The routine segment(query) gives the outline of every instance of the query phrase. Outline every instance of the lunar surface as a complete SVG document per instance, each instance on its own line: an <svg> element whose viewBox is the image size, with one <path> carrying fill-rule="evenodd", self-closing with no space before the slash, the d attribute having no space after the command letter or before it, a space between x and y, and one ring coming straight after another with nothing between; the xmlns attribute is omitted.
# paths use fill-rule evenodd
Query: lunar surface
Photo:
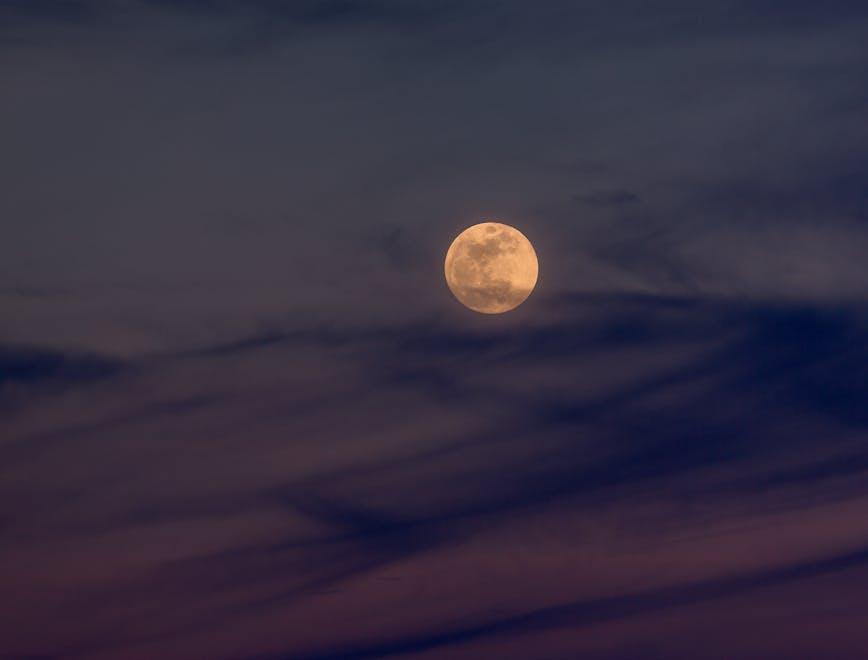
<svg viewBox="0 0 868 660"><path fill-rule="evenodd" d="M445 262L445 275L448 286L458 300L472 310L487 314L498 314L512 310L526 300L536 285L538 274L538 260L532 244L520 231L511 226L495 222L486 222L469 227L456 237L447 252Z"/></svg>

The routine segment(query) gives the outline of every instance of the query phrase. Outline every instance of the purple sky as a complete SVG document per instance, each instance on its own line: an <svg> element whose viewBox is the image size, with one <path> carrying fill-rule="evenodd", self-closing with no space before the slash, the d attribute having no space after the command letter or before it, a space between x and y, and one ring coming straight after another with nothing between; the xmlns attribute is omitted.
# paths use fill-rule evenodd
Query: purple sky
<svg viewBox="0 0 868 660"><path fill-rule="evenodd" d="M655 659L864 659L868 647L868 334L868 6L864 2L678 1L296 0L0 0L0 658L244 658ZM477 316L454 301L442 277L443 256L458 231L485 218L514 224L533 241L541 263L538 288L520 308L503 316Z"/></svg>

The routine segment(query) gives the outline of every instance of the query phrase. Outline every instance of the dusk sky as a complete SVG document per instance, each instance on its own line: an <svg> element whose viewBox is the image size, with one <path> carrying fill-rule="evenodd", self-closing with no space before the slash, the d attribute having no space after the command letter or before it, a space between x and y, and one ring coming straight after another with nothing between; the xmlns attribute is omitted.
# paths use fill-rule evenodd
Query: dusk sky
<svg viewBox="0 0 868 660"><path fill-rule="evenodd" d="M0 659L287 660L378 658L537 660L857 660L868 658L868 1L666 0L0 0ZM470 225L493 220L517 227L532 242L540 263L536 289L518 308L502 314L479 314L461 305L444 280L444 258L453 238Z"/></svg>

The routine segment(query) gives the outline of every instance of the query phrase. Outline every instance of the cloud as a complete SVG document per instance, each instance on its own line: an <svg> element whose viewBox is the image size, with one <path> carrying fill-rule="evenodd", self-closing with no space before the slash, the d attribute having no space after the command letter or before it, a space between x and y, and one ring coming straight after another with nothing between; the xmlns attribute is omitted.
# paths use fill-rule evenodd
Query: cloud
<svg viewBox="0 0 868 660"><path fill-rule="evenodd" d="M125 366L122 362L102 356L20 346L0 346L0 387L17 384L30 385L74 385L116 376Z"/></svg>
<svg viewBox="0 0 868 660"><path fill-rule="evenodd" d="M864 310L860 307L773 305L703 299L575 295L551 300L548 315L514 327L441 323L295 326L138 360L107 382L98 382L23 406L3 446L3 488L15 495L2 510L5 537L17 548L7 563L25 581L58 543L69 549L69 559L52 570L47 607L66 612L71 593L88 594L65 629L37 645L24 631L12 636L14 649L84 648L113 654L144 644L170 651L175 640L195 640L218 627L246 639L282 612L317 612L316 598L363 598L392 611L394 605L359 584L411 590L421 577L480 543L485 557L498 557L497 534L533 539L519 528L541 516L547 539L559 539L574 522L595 520L628 547L645 541L641 518L651 519L663 556L677 556L679 534L690 531L692 552L705 553L719 541L709 527L747 524L741 543L756 542L780 524L822 540L819 546L795 544L790 556L758 555L752 571L742 572L726 552L715 565L721 575L666 575L648 592L610 588L567 605L543 567L534 568L546 606L528 607L518 595L501 596L526 615L494 617L464 614L465 625L447 627L433 610L426 634L411 635L398 622L384 629L384 644L357 644L351 623L334 625L335 653L375 654L462 644L547 625L595 625L605 620L647 616L661 608L684 608L837 570L856 570L845 549L864 531L849 507L858 506L866 458L859 445L865 433ZM290 656L333 646L292 624ZM106 629L98 623L118 608L140 621ZM190 614L158 608L170 598ZM413 576L389 583L375 578L396 573ZM638 519L617 523L643 501ZM578 547L593 547L593 534Z"/></svg>
<svg viewBox="0 0 868 660"><path fill-rule="evenodd" d="M730 597L746 592L851 569L868 563L868 550L860 549L852 552L752 574L733 576L643 593L632 594L591 601L577 602L524 613L514 617L412 638L407 638L370 646L343 647L333 651L308 655L277 655L259 656L262 660L294 657L307 660L317 660L379 658L420 652L463 644L489 636L514 635L547 628L573 628L604 623L608 621L642 615L650 611L689 606L709 600Z"/></svg>
<svg viewBox="0 0 868 660"><path fill-rule="evenodd" d="M433 3L426 0L412 3L402 3L391 0L299 0L289 3L272 0L254 0L250 2L238 2L234 0L206 0L199 2L191 0L38 0L34 2L21 2L17 0L4 0L0 5L0 12L10 23L32 27L41 24L66 25L76 27L91 25L106 27L106 21L135 18L144 19L155 16L176 17L190 16L204 18L245 21L248 27L266 22L286 28L315 28L320 29L361 27L380 24L401 28L408 28L436 18L446 12L454 9L453 3Z"/></svg>

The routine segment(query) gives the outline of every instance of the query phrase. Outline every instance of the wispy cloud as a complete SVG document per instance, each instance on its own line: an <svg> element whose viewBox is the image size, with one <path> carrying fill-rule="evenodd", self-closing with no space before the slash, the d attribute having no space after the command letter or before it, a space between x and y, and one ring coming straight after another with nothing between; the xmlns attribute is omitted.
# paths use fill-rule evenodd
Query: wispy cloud
<svg viewBox="0 0 868 660"><path fill-rule="evenodd" d="M653 515L659 538L672 541L689 529L699 553L709 540L702 530L732 521L747 525L758 516L808 515L802 534L816 534L812 511L847 518L865 475L865 373L864 310L616 296L553 299L553 318L518 328L469 329L442 324L295 328L143 360L105 383L54 395L18 412L4 445L3 490L14 495L3 508L6 565L22 579L58 543L72 548L73 558L53 571L55 607L65 607L72 590L91 594L76 610L77 627L34 649L93 648L113 653L142 644L170 645L221 625L246 633L279 613L302 612L326 596L339 608L367 579L416 566L411 574L440 562L542 515L566 526L569 512L587 511L605 501L606 519L625 515L640 496L666 512ZM758 590L841 571L857 570L863 554L847 554L863 527L851 519L849 531L828 531L821 547L805 546L785 561L765 557L752 573L718 562L716 571L732 577L671 575L648 591L609 592L502 618L464 614L465 624L445 627L432 622L424 636L385 630L387 642L355 645L350 627L334 626L329 636L345 641L325 644L292 625L283 639L299 641L285 650L293 658L319 647L312 657L367 657L455 646L549 626L588 626ZM142 567L114 569L95 581L82 571L97 559L82 550L96 543ZM148 615L150 623L108 631L90 626L122 602L132 606L131 617ZM168 546L127 556L126 538L156 539L176 534L177 551ZM189 616L152 608L180 587ZM563 602L554 583L540 574L547 601ZM689 511L672 507L674 494L695 502ZM638 538L645 533L630 523L617 534ZM40 475L38 485L20 481L27 475Z"/></svg>

